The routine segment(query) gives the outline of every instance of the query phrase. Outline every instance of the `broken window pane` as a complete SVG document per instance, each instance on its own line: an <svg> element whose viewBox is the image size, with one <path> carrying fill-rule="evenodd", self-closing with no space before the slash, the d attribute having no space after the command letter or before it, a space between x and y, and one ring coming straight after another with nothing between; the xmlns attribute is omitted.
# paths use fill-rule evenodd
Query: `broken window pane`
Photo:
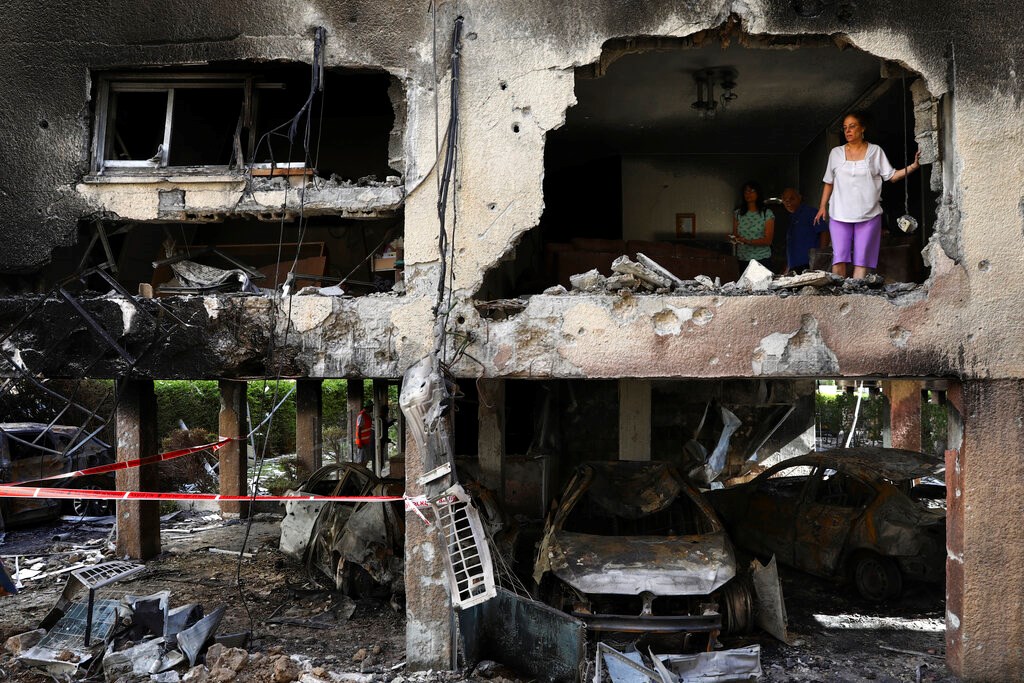
<svg viewBox="0 0 1024 683"><path fill-rule="evenodd" d="M176 88L174 98L171 141L168 164L172 166L213 165L225 166L231 163L235 140L235 133L244 107L244 91L241 86L226 88Z"/></svg>
<svg viewBox="0 0 1024 683"><path fill-rule="evenodd" d="M104 156L106 160L127 161L145 161L159 156L164 136L168 91L114 91L111 95L111 105L110 114L112 121L110 137L107 141L107 149Z"/></svg>

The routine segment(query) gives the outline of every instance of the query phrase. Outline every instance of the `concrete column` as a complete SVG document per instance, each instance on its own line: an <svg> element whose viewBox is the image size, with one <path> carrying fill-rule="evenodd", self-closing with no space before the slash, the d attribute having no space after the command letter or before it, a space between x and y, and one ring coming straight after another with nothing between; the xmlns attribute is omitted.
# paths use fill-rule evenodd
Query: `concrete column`
<svg viewBox="0 0 1024 683"><path fill-rule="evenodd" d="M406 512L405 557L406 610L406 653L408 670L447 670L452 668L453 639L450 606L442 555L444 544L438 537L435 527L427 527L416 513ZM420 449L410 434L405 444L406 492L410 495L419 495L425 492L416 480L426 471ZM429 520L431 513L424 511Z"/></svg>
<svg viewBox="0 0 1024 683"><path fill-rule="evenodd" d="M505 379L482 379L478 381L479 395L478 420L478 453L481 479L483 484L494 491L500 500L504 500L505 424Z"/></svg>
<svg viewBox="0 0 1024 683"><path fill-rule="evenodd" d="M116 455L118 461L125 461L156 454L158 450L156 419L157 408L153 382L149 380L119 380L119 397L116 411L117 446ZM157 556L161 547L160 534L159 503L155 501L118 501L117 508L116 554L119 558L127 556L132 559L145 560ZM117 490L161 491L156 464L140 467L117 471L114 476Z"/></svg>
<svg viewBox="0 0 1024 683"><path fill-rule="evenodd" d="M961 449L951 449L947 456L947 590L946 621L947 663L955 674L968 681L994 681L1016 678L1024 669L1024 573L1018 570L1024 563L1024 441L1024 384L1023 380L967 381L962 384L963 441ZM955 406L958 398L952 390L947 396Z"/></svg>
<svg viewBox="0 0 1024 683"><path fill-rule="evenodd" d="M921 431L922 427L921 404L921 385L919 381L905 380L895 380L885 383L885 390L889 400L890 410L889 426L891 435L891 447L917 451L921 451Z"/></svg>
<svg viewBox="0 0 1024 683"><path fill-rule="evenodd" d="M322 379L299 379L296 383L296 449L297 459L307 475L321 468L323 463L322 414Z"/></svg>
<svg viewBox="0 0 1024 683"><path fill-rule="evenodd" d="M248 431L246 381L220 380L219 385L220 398L219 431L221 437L244 437ZM219 459L220 493L224 495L246 495L248 489L247 472L248 466L247 441L231 441L218 451ZM221 514L226 517L249 517L249 501L229 501L220 503Z"/></svg>
<svg viewBox="0 0 1024 683"><path fill-rule="evenodd" d="M350 378L346 380L347 396L347 433L349 461L354 461L354 444L356 419L358 414L362 408L364 395L362 378Z"/></svg>
<svg viewBox="0 0 1024 683"><path fill-rule="evenodd" d="M633 379L619 379L619 460L647 461L651 460L651 382L647 380Z"/></svg>

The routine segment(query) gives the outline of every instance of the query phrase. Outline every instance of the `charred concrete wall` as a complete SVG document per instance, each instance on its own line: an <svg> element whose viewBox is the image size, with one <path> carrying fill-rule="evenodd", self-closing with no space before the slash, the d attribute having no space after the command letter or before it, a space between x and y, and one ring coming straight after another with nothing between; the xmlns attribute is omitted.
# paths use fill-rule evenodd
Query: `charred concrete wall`
<svg viewBox="0 0 1024 683"><path fill-rule="evenodd" d="M76 237L76 219L96 210L75 188L89 167L93 73L100 71L200 65L213 62L311 62L314 27L325 26L329 36L325 53L325 65L385 69L405 82L422 64L418 46L429 39L430 27L421 10L396 2L383 9L379 3L363 2L332 3L324 2L247 3L227 5L210 0L189 0L145 6L128 2L59 2L40 5L17 0L6 5L0 38L8 47L8 61L0 77L0 95L4 102L0 124L4 141L4 168L0 176L0 235L8 247L0 258L0 272L29 271L46 264L54 247L69 245Z"/></svg>
<svg viewBox="0 0 1024 683"><path fill-rule="evenodd" d="M404 116L407 294L396 335L424 352L431 340L412 333L430 328L415 318L427 309L411 301L431 296L437 279L435 184L427 181L436 169L435 100L441 122L448 116L445 78L452 18L464 14L458 178L451 206L457 216L455 294L462 328L475 340L471 352L485 363L461 368L467 374L523 376L720 376L840 374L912 374L990 377L1021 375L1022 359L1004 324L1015 316L1024 222L1020 209L1021 170L1004 155L1024 141L1020 112L1022 85L1016 69L1024 50L1006 15L1024 11L1012 5L993 18L982 3L789 2L606 3L598 6L478 2L442 5L435 37L431 14L396 4L294 2L229 7L191 0L144 8L128 4L14 5L0 31L12 54L0 79L6 163L0 174L0 233L7 247L0 256L0 271L32 270L49 260L53 249L76 239L77 221L96 209L77 185L88 168L92 74L102 70L225 62L310 61L314 26L327 27L326 65L384 69L400 78L409 104ZM635 36L685 37L720 26L731 17L748 34L768 34L781 43L808 34L831 36L919 73L931 97L953 92L955 99L943 124L949 145L942 151L943 221L927 255L933 276L927 287L900 298L834 297L640 297L535 297L522 314L500 324L483 320L468 303L486 274L538 222L542 208L544 136L561 125L573 99L573 68L598 61L608 39ZM311 359L297 370L316 374L332 367L333 348L354 343L323 333L322 343L302 346ZM402 369L384 343L389 368ZM238 302L260 310L263 302Z"/></svg>

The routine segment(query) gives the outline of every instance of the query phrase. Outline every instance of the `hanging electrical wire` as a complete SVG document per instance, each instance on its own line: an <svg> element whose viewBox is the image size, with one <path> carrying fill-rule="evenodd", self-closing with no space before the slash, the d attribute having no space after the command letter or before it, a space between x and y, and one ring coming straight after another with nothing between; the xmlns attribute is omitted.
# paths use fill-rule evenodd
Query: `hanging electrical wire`
<svg viewBox="0 0 1024 683"><path fill-rule="evenodd" d="M461 47L461 34L464 18L460 16L456 18L452 36L451 61L450 105L449 121L445 136L447 146L445 152L443 168L439 183L439 189L437 203L437 211L439 223L439 232L438 243L440 262L437 301L434 308L434 314L438 316L443 302L448 268L447 260L454 257L454 253L449 251L448 238L446 228L446 214L451 181L456 162L456 135L459 123L459 103L458 94L460 53Z"/></svg>

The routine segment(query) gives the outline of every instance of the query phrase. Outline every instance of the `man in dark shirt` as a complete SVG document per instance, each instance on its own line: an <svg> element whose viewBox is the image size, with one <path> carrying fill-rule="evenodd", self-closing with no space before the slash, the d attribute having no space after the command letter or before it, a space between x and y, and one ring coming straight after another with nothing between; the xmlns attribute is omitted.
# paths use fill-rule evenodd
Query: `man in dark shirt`
<svg viewBox="0 0 1024 683"><path fill-rule="evenodd" d="M787 257L786 274L800 273L809 268L809 250L813 248L826 248L829 244L829 234L826 221L822 221L817 225L813 224L816 210L812 207L802 203L802 197L796 189L789 187L782 193L782 202L786 210L791 215L787 237Z"/></svg>

